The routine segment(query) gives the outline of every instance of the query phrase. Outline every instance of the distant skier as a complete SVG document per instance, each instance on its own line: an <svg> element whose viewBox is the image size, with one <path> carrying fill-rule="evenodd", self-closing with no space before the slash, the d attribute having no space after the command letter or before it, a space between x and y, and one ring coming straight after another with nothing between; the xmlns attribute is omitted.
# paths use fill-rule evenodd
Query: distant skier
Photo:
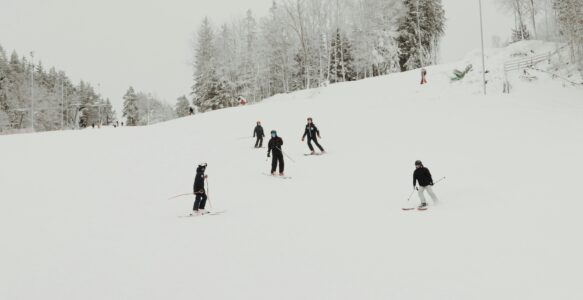
<svg viewBox="0 0 583 300"><path fill-rule="evenodd" d="M434 204L438 204L438 199L432 189L433 184L433 180L430 171L426 168L425 168L420 160L418 160L414 163L416 168L413 175L413 183L414 189L418 190L419 197L421 201L419 208L425 208L427 205L426 200L424 194L425 189L433 200ZM417 181L420 187L416 187Z"/></svg>
<svg viewBox="0 0 583 300"><path fill-rule="evenodd" d="M424 68L422 68L421 71L421 85L426 84L427 84L426 76L427 74L427 70Z"/></svg>
<svg viewBox="0 0 583 300"><path fill-rule="evenodd" d="M282 138L278 137L276 131L272 129L271 134L271 138L268 143L268 150L267 157L270 157L270 153L273 152L271 174L274 175L279 162L279 175L284 177L284 161L282 148L283 142Z"/></svg>
<svg viewBox="0 0 583 300"><path fill-rule="evenodd" d="M262 146L264 136L265 137L263 128L260 121L257 121L257 124L254 130L254 132L253 137L257 137L256 138L255 148L261 148Z"/></svg>
<svg viewBox="0 0 583 300"><path fill-rule="evenodd" d="M205 208L207 197L204 184L205 180L208 176L204 174L207 164L203 163L198 166L196 172L193 188L193 193L196 197L193 207L193 213L190 215L198 215L206 213Z"/></svg>
<svg viewBox="0 0 583 300"><path fill-rule="evenodd" d="M320 150L323 155L325 151L321 145L319 144L317 139L320 138L320 133L317 127L315 126L311 117L310 116L307 120L307 124L305 128L305 131L302 137L301 141L303 142L306 137L308 138L308 146L311 151L311 155L315 154L314 148L313 147L311 143L313 141Z"/></svg>
<svg viewBox="0 0 583 300"><path fill-rule="evenodd" d="M247 100L244 97L240 96L238 98L239 105L245 105L247 104Z"/></svg>
<svg viewBox="0 0 583 300"><path fill-rule="evenodd" d="M194 114L194 109L191 107L189 107L189 114L192 115Z"/></svg>

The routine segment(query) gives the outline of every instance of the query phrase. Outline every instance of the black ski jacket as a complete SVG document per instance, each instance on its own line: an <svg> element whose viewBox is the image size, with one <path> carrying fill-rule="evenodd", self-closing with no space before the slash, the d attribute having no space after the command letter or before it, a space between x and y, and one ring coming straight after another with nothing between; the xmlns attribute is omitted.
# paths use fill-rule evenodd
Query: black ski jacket
<svg viewBox="0 0 583 300"><path fill-rule="evenodd" d="M319 131L317 127L312 123L313 124L307 124L305 128L305 131L302 137L303 138L305 138L307 136L309 138L314 138L318 136L319 136Z"/></svg>
<svg viewBox="0 0 583 300"><path fill-rule="evenodd" d="M423 167L422 167L415 170L413 176L413 185L415 186L417 181L418 181L420 186L424 187L428 185L433 185L433 180L430 172L427 168Z"/></svg>
<svg viewBox="0 0 583 300"><path fill-rule="evenodd" d="M279 154L281 155L282 154L282 150L281 148L283 144L283 140L279 137L273 137L269 140L268 147L268 156L272 150L274 155Z"/></svg>
<svg viewBox="0 0 583 300"><path fill-rule="evenodd" d="M254 132L253 137L257 136L261 138L265 137L263 127L261 125L257 125L254 130Z"/></svg>
<svg viewBox="0 0 583 300"><path fill-rule="evenodd" d="M196 193L202 190L203 192L204 190L204 184L205 176L204 172L197 172L196 176L195 177L193 188L194 193Z"/></svg>

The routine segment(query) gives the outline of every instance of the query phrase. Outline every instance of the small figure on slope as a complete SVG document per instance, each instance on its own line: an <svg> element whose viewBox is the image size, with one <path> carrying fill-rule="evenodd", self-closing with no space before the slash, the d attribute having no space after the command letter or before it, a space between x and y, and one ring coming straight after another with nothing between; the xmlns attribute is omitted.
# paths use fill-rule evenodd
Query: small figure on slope
<svg viewBox="0 0 583 300"><path fill-rule="evenodd" d="M413 183L414 189L417 189L421 203L418 209L425 209L427 206L426 200L424 195L424 191L427 190L433 201L435 205L438 203L438 199L433 191L432 187L434 183L430 171L426 168L425 168L420 160L418 160L414 163L416 168L413 175ZM417 181L420 187L416 187Z"/></svg>
<svg viewBox="0 0 583 300"><path fill-rule="evenodd" d="M253 138L254 137L258 138L256 139L255 148L261 148L262 146L264 136L265 137L263 128L260 121L257 121L257 124L254 130Z"/></svg>
<svg viewBox="0 0 583 300"><path fill-rule="evenodd" d="M204 174L207 164L203 163L198 166L196 172L193 188L193 192L196 197L193 208L193 213L190 215L200 215L206 213L205 208L207 197L205 189L205 180L208 176Z"/></svg>
<svg viewBox="0 0 583 300"><path fill-rule="evenodd" d="M421 83L419 84L424 85L422 84L427 84L427 80L426 78L427 74L427 70L424 68L422 68L421 71Z"/></svg>
<svg viewBox="0 0 583 300"><path fill-rule="evenodd" d="M306 137L308 138L308 146L311 151L310 155L311 154L315 154L314 148L313 147L311 143L313 141L320 150L323 155L325 152L322 146L319 144L317 139L320 138L320 134L318 128L315 126L311 117L310 116L307 120L307 124L301 141L303 142Z"/></svg>
<svg viewBox="0 0 583 300"><path fill-rule="evenodd" d="M271 174L274 175L279 162L279 175L284 177L284 161L282 148L283 142L282 138L278 137L276 131L272 129L271 134L271 138L268 143L268 148L267 157L271 157L270 153L273 152Z"/></svg>

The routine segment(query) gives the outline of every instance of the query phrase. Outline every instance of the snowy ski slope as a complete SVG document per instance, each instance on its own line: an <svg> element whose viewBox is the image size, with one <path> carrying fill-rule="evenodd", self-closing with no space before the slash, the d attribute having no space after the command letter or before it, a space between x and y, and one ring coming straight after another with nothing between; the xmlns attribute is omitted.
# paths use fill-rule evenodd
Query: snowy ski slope
<svg viewBox="0 0 583 300"><path fill-rule="evenodd" d="M473 54L461 63L428 67L428 86L419 86L419 70L273 97L259 104L202 114L148 127L74 131L0 136L0 299L412 299L583 299L583 292L579 287L583 265L581 173L583 166L583 89L564 86L540 73L539 80L525 84L512 74L513 93L502 95L500 67L517 47L546 51L549 45L531 41L489 53L490 88L488 97L481 96L479 58ZM286 159L286 173L294 179L278 180L261 175L269 170L265 149L254 150L251 136L255 121L261 120L267 133L275 128L284 141L283 148L296 162ZM401 207L419 204L417 196L405 203L411 189L415 159L422 159L435 178L448 177L434 189L442 202L426 211L402 211ZM186 218L194 199L190 196L169 200L171 196L191 191L195 168L198 162L208 162L211 211L226 211L221 215ZM308 115L321 130L321 143L330 154L305 158L308 148L299 141ZM472 62L475 70L462 82L449 83L452 67L461 68Z"/></svg>

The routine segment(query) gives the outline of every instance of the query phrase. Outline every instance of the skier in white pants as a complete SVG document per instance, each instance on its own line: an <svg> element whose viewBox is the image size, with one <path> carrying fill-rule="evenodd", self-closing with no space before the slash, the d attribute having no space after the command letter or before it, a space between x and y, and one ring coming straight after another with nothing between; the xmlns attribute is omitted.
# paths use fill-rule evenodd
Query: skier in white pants
<svg viewBox="0 0 583 300"><path fill-rule="evenodd" d="M430 171L426 168L425 168L420 160L418 160L414 163L416 168L413 175L413 183L414 189L418 189L419 197L421 201L419 208L425 208L427 205L426 200L424 195L424 191L427 190L435 205L438 203L438 199L432 189L433 184L433 180ZM418 181L420 187L415 187Z"/></svg>

